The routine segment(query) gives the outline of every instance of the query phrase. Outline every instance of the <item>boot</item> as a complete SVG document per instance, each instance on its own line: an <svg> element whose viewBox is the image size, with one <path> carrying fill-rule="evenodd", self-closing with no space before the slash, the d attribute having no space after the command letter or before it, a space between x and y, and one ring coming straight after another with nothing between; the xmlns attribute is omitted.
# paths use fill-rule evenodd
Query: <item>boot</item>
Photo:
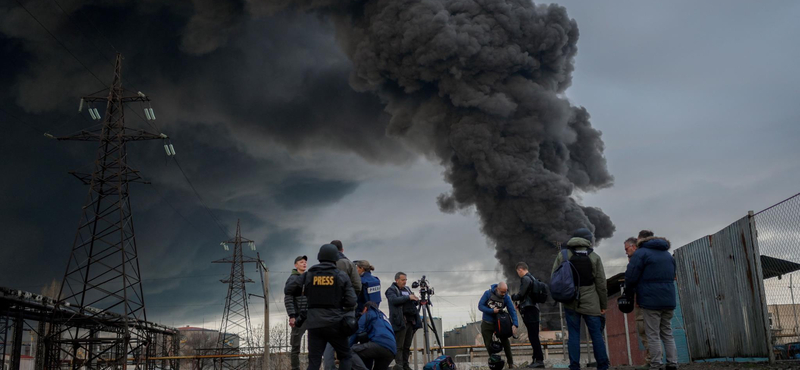
<svg viewBox="0 0 800 370"><path fill-rule="evenodd" d="M545 366L543 362L541 361L535 361L526 367L531 368L544 368Z"/></svg>

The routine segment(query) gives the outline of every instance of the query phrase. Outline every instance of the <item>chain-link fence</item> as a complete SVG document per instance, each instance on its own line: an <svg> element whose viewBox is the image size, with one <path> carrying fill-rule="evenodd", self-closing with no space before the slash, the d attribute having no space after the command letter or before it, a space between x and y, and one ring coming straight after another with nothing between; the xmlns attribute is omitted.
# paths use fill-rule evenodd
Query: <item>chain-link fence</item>
<svg viewBox="0 0 800 370"><path fill-rule="evenodd" d="M776 358L793 358L800 355L800 344L795 346L791 344L800 342L800 286L800 193L754 215L760 253L771 333Z"/></svg>

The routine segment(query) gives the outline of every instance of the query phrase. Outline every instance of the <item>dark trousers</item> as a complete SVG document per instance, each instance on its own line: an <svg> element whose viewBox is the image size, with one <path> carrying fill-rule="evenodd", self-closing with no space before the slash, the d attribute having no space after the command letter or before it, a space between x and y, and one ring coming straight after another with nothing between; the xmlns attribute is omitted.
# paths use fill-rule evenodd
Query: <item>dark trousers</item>
<svg viewBox="0 0 800 370"><path fill-rule="evenodd" d="M492 341L492 337L495 330L494 324L483 321L481 323L481 332L484 342L487 351L490 351L490 346ZM510 345L510 342L508 338L499 338L499 339L503 346L507 361L508 365L513 365L513 357Z"/></svg>
<svg viewBox="0 0 800 370"><path fill-rule="evenodd" d="M527 329L528 335L533 351L533 362L543 362L544 358L542 348L539 337L539 310L534 306L529 306L522 309L521 310L523 321Z"/></svg>
<svg viewBox="0 0 800 370"><path fill-rule="evenodd" d="M413 335L415 331L413 324L406 322L405 328L399 331L395 332L395 336L397 348L395 359L395 366L409 367L408 361L410 354L410 347L413 340Z"/></svg>
<svg viewBox="0 0 800 370"><path fill-rule="evenodd" d="M291 330L290 344L291 346L291 370L300 370L300 362L301 340L305 330L305 329L294 327Z"/></svg>
<svg viewBox="0 0 800 370"><path fill-rule="evenodd" d="M353 354L352 359L352 370L387 370L393 359L395 359L395 354L390 350L374 342L369 342L362 344L357 344L352 347Z"/></svg>
<svg viewBox="0 0 800 370"><path fill-rule="evenodd" d="M308 370L319 370L321 365L323 353L327 344L330 344L334 349L340 361L339 370L351 370L351 354L349 346L349 339L346 335L339 333L338 325L328 327L312 329L308 330L308 352L309 361Z"/></svg>

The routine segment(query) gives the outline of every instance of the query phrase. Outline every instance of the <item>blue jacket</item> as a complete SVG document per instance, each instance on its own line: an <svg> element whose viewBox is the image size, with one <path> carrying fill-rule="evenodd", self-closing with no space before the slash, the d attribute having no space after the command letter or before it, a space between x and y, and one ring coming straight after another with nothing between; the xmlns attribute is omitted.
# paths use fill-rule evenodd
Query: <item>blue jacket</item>
<svg viewBox="0 0 800 370"><path fill-rule="evenodd" d="M358 295L358 303L356 312L361 312L363 309L367 301L371 301L380 307L380 304L382 300L381 295L381 285L379 278L372 275L370 271L366 271L361 276L362 289L361 294Z"/></svg>
<svg viewBox="0 0 800 370"><path fill-rule="evenodd" d="M659 237L650 237L638 241L638 248L629 261L625 275L626 290L636 293L636 302L641 308L653 310L670 310L676 308L676 299L675 282L676 270L674 258L668 251L670 247L670 243L667 239Z"/></svg>
<svg viewBox="0 0 800 370"><path fill-rule="evenodd" d="M482 320L490 323L494 323L495 314L490 304L495 305L499 303L510 313L514 326L519 327L518 323L517 314L512 301L511 295L507 293L504 297L502 302L499 302L500 297L496 293L497 284L493 284L490 290L485 291L478 304L479 310L483 313Z"/></svg>
<svg viewBox="0 0 800 370"><path fill-rule="evenodd" d="M359 326L358 332L349 339L351 348L355 343L358 333L366 332L370 341L390 350L395 355L397 350L394 332L392 325L384 314L380 310L370 307L365 314L361 316L358 322Z"/></svg>

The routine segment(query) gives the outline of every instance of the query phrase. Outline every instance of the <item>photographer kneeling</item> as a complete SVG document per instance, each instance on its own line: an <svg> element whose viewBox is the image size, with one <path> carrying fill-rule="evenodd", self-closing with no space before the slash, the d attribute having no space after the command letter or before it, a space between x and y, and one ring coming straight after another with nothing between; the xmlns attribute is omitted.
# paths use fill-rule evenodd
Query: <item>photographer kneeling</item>
<svg viewBox="0 0 800 370"><path fill-rule="evenodd" d="M356 370L386 370L394 359L396 354L396 342L393 329L387 318L378 308L377 303L368 300L360 313L361 315L358 323L359 327L358 331L355 336L351 337L351 349L354 355L352 358L352 368ZM357 340L360 344L354 344Z"/></svg>
<svg viewBox="0 0 800 370"><path fill-rule="evenodd" d="M479 310L483 313L481 325L481 333L487 350L491 355L492 351L492 337L497 329L498 324L497 315L503 311L507 310L512 322L512 335L516 335L518 324L517 314L510 296L507 294L508 288L505 282L492 285L490 289L485 292L478 303ZM508 336L499 333L498 338L502 344L506 357L509 368L513 368L513 358L509 340Z"/></svg>

